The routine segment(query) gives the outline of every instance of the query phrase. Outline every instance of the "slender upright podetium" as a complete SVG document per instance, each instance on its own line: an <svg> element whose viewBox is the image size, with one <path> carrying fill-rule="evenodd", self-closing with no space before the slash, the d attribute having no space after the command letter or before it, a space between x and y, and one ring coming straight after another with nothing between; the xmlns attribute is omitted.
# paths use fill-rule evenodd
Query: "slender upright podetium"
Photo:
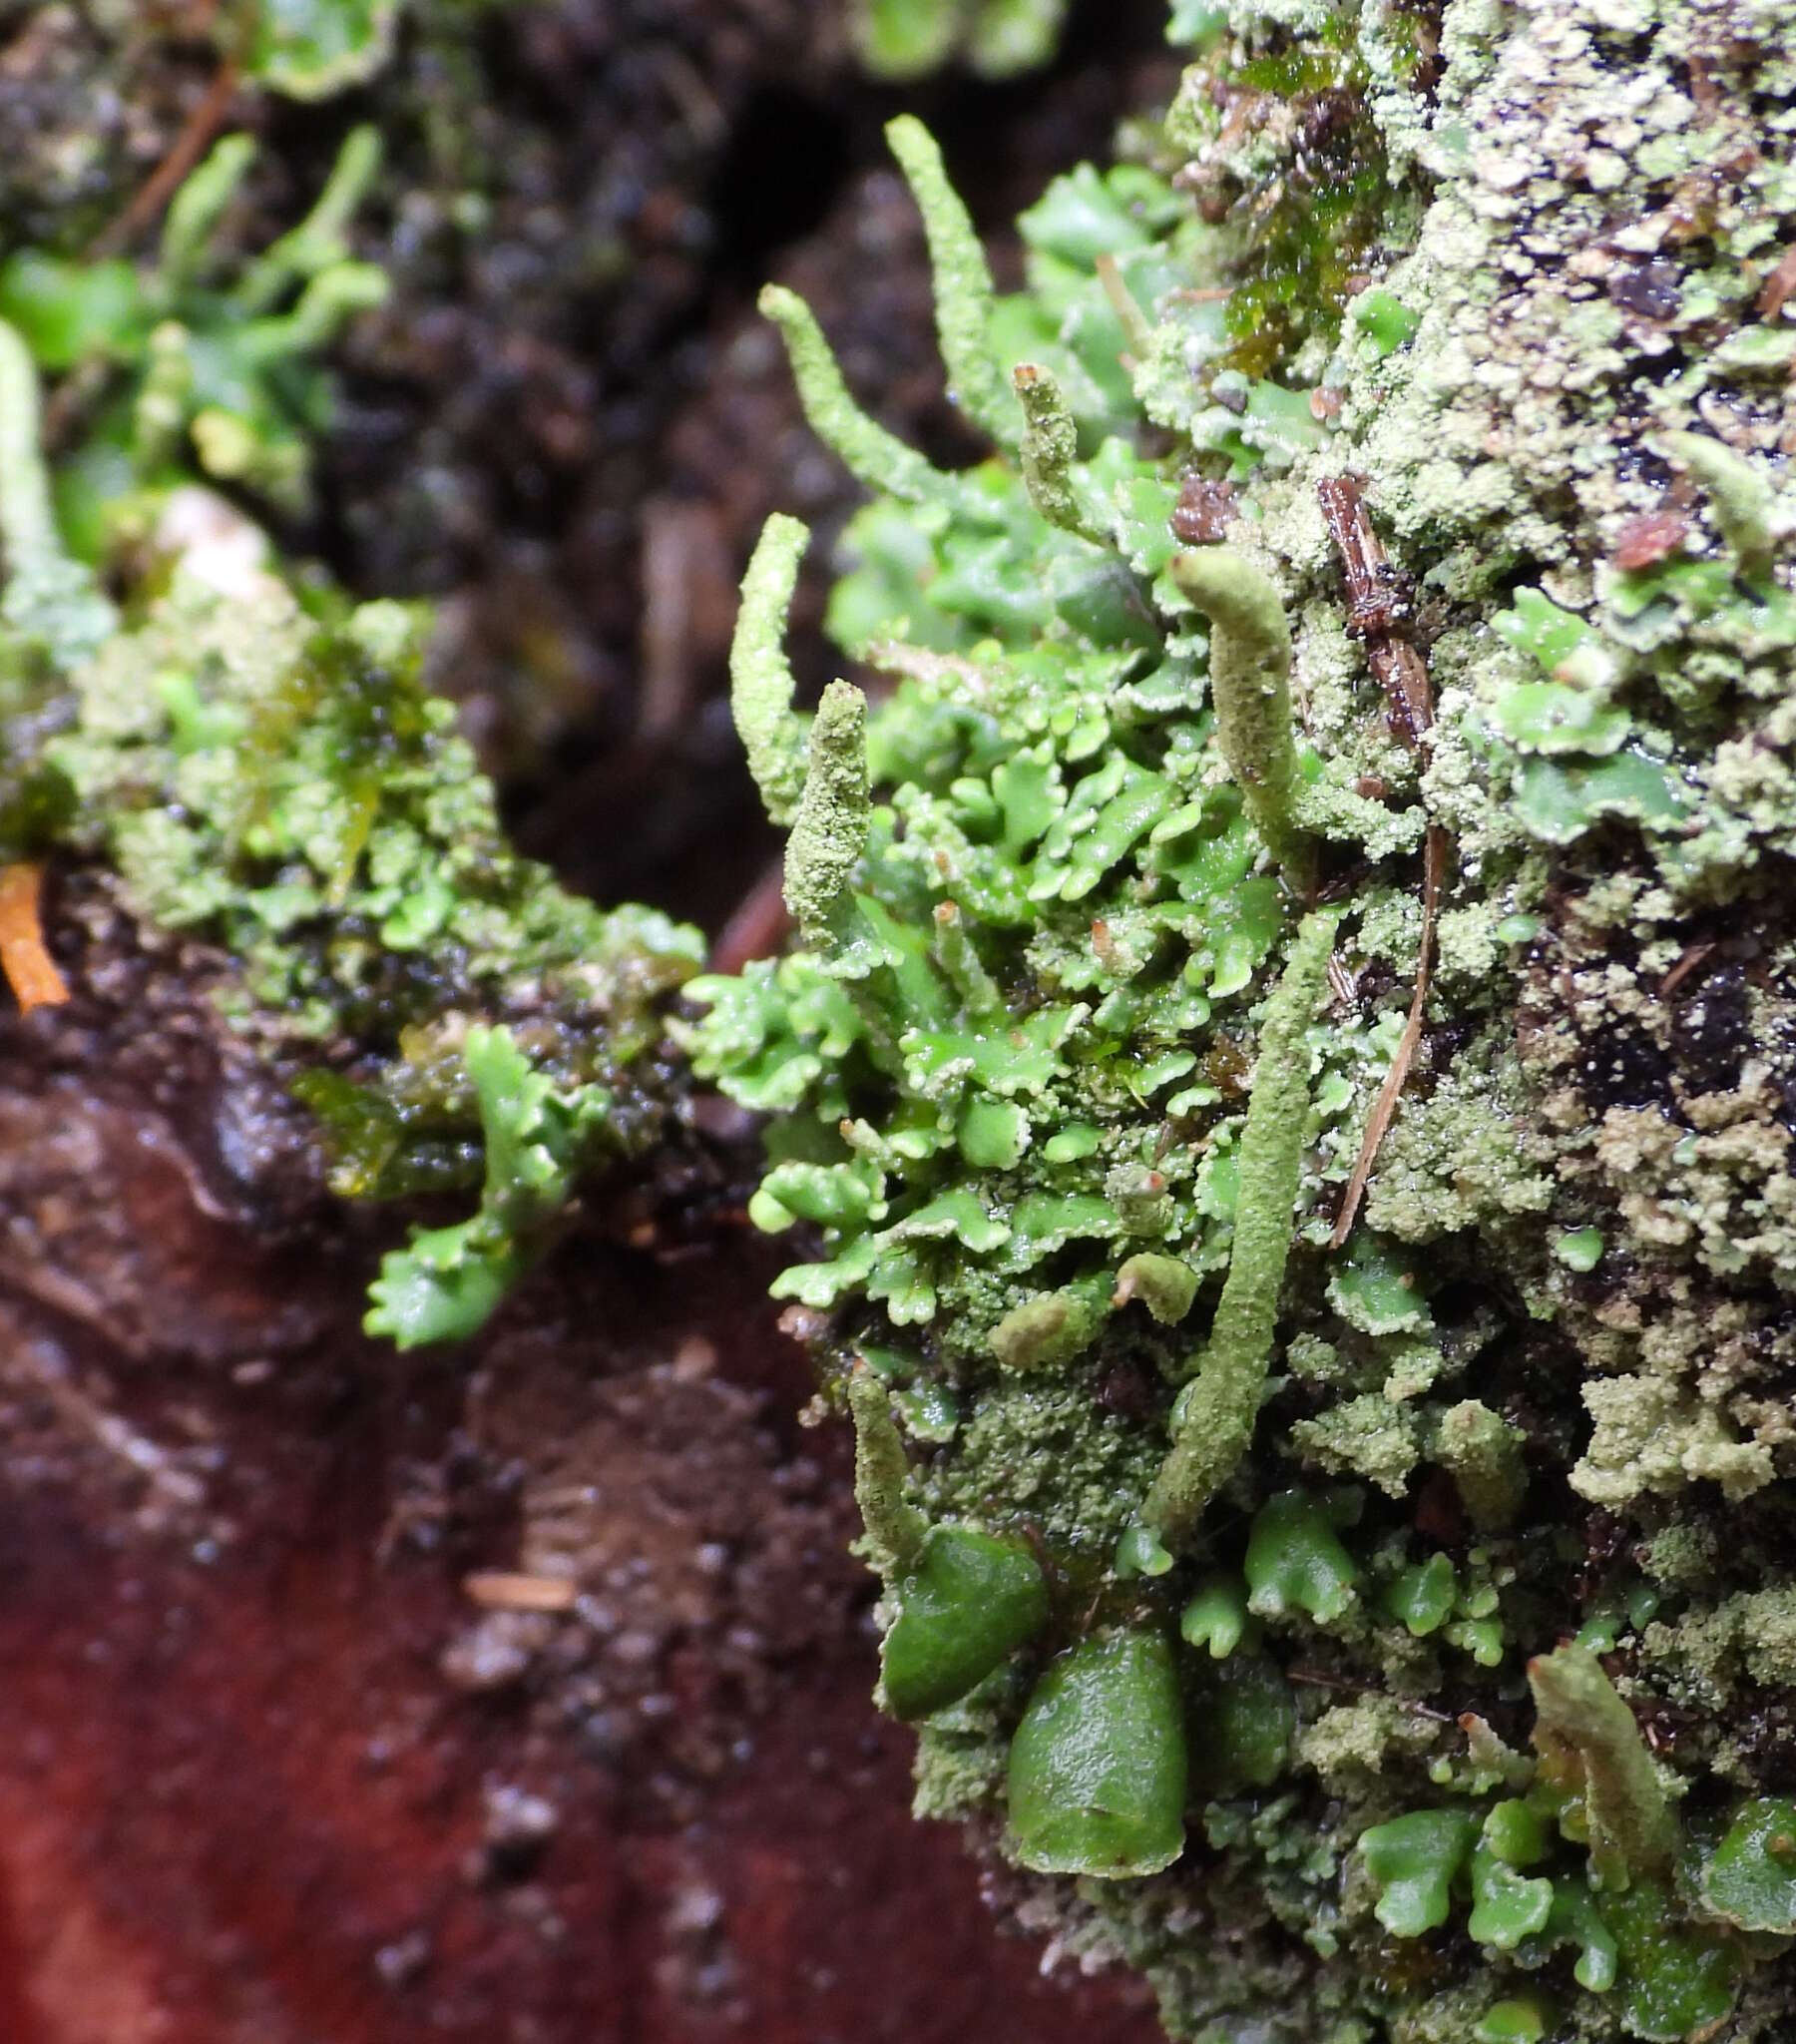
<svg viewBox="0 0 1796 2044"><path fill-rule="evenodd" d="M1593 1653L1572 1643L1529 1662L1528 1677L1537 1710L1535 1740L1546 1776L1557 1788L1580 1794L1593 1868L1606 1887L1624 1888L1632 1877L1666 1872L1678 1848L1678 1826L1634 1718Z"/></svg>
<svg viewBox="0 0 1796 2044"><path fill-rule="evenodd" d="M1279 592L1265 571L1233 548L1218 546L1175 555L1170 568L1179 589L1211 623L1209 675L1218 743L1255 826L1295 890L1308 895L1314 883L1314 842L1296 823L1297 764L1289 686L1291 639Z"/></svg>
<svg viewBox="0 0 1796 2044"><path fill-rule="evenodd" d="M1246 1123L1239 1144L1239 1182L1233 1243L1224 1286L1207 1342L1175 1412L1173 1442L1141 1508L1143 1520L1171 1547L1189 1539L1203 1510L1250 1444L1271 1352L1280 1290L1293 1230L1292 1212L1300 1181L1302 1144L1310 1103L1306 1033L1322 998L1338 910L1313 910L1300 926L1281 980L1266 1007Z"/></svg>
<svg viewBox="0 0 1796 2044"><path fill-rule="evenodd" d="M892 1576L909 1569L919 1557L928 1528L926 1518L905 1496L907 1465L903 1443L891 1415L887 1386L870 1370L861 1366L848 1377L847 1396L855 1432L855 1497L862 1519L869 1558L881 1575Z"/></svg>
<svg viewBox="0 0 1796 2044"><path fill-rule="evenodd" d="M1018 407L994 355L991 334L995 303L990 267L966 208L947 177L940 149L928 129L913 116L901 115L886 125L886 139L903 172L924 222L934 279L937 335L948 376L950 397L998 444L1014 444L1022 425Z"/></svg>
<svg viewBox="0 0 1796 2044"><path fill-rule="evenodd" d="M1020 451L1024 481L1035 506L1050 523L1101 544L1106 536L1083 502L1075 470L1078 443L1077 426L1056 378L1047 367L1026 363L1018 365L1012 377L1025 419Z"/></svg>
<svg viewBox="0 0 1796 2044"><path fill-rule="evenodd" d="M796 519L776 512L765 523L745 575L729 659L732 717L768 817L777 824L789 824L796 812L805 781L806 722L793 708L794 680L782 643L799 564L810 537L808 528Z"/></svg>
<svg viewBox="0 0 1796 2044"><path fill-rule="evenodd" d="M118 616L86 568L68 558L56 526L48 474L41 448L42 404L36 367L22 337L11 324L0 320L0 625L40 642L59 671L70 672L95 653L115 628Z"/></svg>
<svg viewBox="0 0 1796 2044"><path fill-rule="evenodd" d="M807 942L827 941L832 913L841 899L864 842L869 808L865 739L866 701L860 690L839 679L826 687L810 732L807 770L785 851L785 893L788 906Z"/></svg>
<svg viewBox="0 0 1796 2044"><path fill-rule="evenodd" d="M769 285L760 292L758 307L781 331L805 416L814 431L834 449L859 482L912 503L940 505L970 517L990 519L990 507L982 505L977 492L958 477L936 468L923 456L869 417L853 400L824 332L804 300L786 287Z"/></svg>

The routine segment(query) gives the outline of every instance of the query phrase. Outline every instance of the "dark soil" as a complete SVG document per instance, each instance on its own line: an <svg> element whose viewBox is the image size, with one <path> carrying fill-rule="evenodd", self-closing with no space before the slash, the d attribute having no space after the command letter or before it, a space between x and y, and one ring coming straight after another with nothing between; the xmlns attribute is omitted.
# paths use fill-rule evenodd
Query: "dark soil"
<svg viewBox="0 0 1796 2044"><path fill-rule="evenodd" d="M190 951L145 949L99 883L66 875L51 910L74 1001L0 1026L0 2021L9 2044L406 2044L437 2037L475 2044L961 2043L985 2035L1150 2037L1124 1986L1044 1984L1029 1950L999 1941L954 1838L908 1818L908 1736L874 1718L866 1576L844 1551L852 1528L843 1440L798 1426L808 1366L772 1324L765 1253L730 1215L718 1158L690 1157L597 1213L471 1349L408 1360L362 1338L356 1325L378 1241L322 1195L306 1130L225 1036L204 996L210 961ZM573 1586L566 1609L527 1609L544 1587Z"/></svg>

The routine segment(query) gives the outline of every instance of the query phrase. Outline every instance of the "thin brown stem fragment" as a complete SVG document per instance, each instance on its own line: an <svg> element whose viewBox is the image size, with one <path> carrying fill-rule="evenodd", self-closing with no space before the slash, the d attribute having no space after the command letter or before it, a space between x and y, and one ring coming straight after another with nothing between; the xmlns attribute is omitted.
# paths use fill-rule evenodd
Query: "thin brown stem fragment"
<svg viewBox="0 0 1796 2044"><path fill-rule="evenodd" d="M1395 1114L1420 1040L1431 977L1438 897L1446 866L1448 842L1444 828L1430 823L1425 842L1425 869L1421 943L1412 1001L1405 1028L1373 1108L1329 1243L1330 1249L1341 1249L1351 1232L1376 1156Z"/></svg>
<svg viewBox="0 0 1796 2044"><path fill-rule="evenodd" d="M1319 482L1318 495L1330 534L1341 556L1349 603L1347 631L1366 641L1368 663L1386 696L1392 728L1414 749L1435 718L1427 668L1402 628L1411 613L1408 580L1391 565L1363 504L1363 484L1357 476L1344 475Z"/></svg>
<svg viewBox="0 0 1796 2044"><path fill-rule="evenodd" d="M1365 509L1363 481L1354 475L1323 479L1317 489L1324 519L1341 558L1349 603L1347 630L1366 642L1368 663L1385 696L1391 729L1414 751L1434 722L1433 692L1425 663L1404 629L1410 614L1409 580L1392 565ZM1394 1119L1421 1036L1431 979L1438 903L1448 859L1448 839L1443 827L1430 822L1426 832L1422 927L1416 978L1409 1014L1390 1068L1375 1101L1330 1240L1330 1248L1342 1248L1351 1231L1382 1141Z"/></svg>
<svg viewBox="0 0 1796 2044"><path fill-rule="evenodd" d="M160 214L206 152L226 117L240 78L240 62L233 55L224 61L166 155L123 211L98 236L88 252L90 259L120 254Z"/></svg>

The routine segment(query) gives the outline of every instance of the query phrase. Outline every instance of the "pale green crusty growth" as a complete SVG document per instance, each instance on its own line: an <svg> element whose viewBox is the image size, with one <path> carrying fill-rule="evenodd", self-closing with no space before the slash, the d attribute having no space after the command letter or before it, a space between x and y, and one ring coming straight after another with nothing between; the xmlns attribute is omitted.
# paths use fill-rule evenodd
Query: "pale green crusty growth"
<svg viewBox="0 0 1796 2044"><path fill-rule="evenodd" d="M1675 429L1658 435L1658 445L1699 483L1707 493L1717 527L1745 574L1757 576L1768 572L1775 557L1778 535L1774 487L1760 464L1707 433Z"/></svg>
<svg viewBox="0 0 1796 2044"><path fill-rule="evenodd" d="M1528 1676L1537 1711L1535 1742L1551 1780L1581 1794L1593 1868L1607 1887L1623 1888L1631 1878L1667 1871L1678 1847L1678 1826L1634 1718L1592 1652L1578 1645L1566 1645L1529 1663Z"/></svg>
<svg viewBox="0 0 1796 2044"><path fill-rule="evenodd" d="M956 477L937 469L923 456L869 417L855 402L819 323L804 300L786 287L769 285L760 292L758 307L781 331L805 416L814 431L833 448L852 474L865 485L916 505L936 504L973 517L981 515L976 493Z"/></svg>
<svg viewBox="0 0 1796 2044"><path fill-rule="evenodd" d="M746 572L729 657L732 717L769 819L783 826L794 817L805 781L806 720L793 710L794 680L783 646L785 627L799 564L810 538L808 527L796 519L776 512L766 521Z"/></svg>
<svg viewBox="0 0 1796 2044"><path fill-rule="evenodd" d="M88 571L66 557L57 531L41 444L41 399L36 367L21 337L11 325L0 320L0 573L4 577L0 603L0 625L43 648L56 668L68 673L97 651L117 624L115 608L98 592Z"/></svg>
<svg viewBox="0 0 1796 2044"><path fill-rule="evenodd" d="M924 223L934 279L936 327L941 353L948 372L950 396L985 433L1001 444L1014 444L1023 424L1016 399L1006 385L991 342L995 292L989 265L966 207L948 179L939 146L921 122L905 114L886 125L886 138L904 173Z"/></svg>
<svg viewBox="0 0 1796 2044"><path fill-rule="evenodd" d="M1303 1138L1310 1107L1308 1032L1320 1001L1339 912L1313 910L1300 926L1278 986L1266 1006L1247 1118L1239 1145L1239 1183L1234 1238L1220 1301L1193 1380L1182 1394L1172 1444L1142 1506L1142 1520L1170 1544L1188 1540L1207 1504L1251 1444L1276 1328L1280 1291L1293 1232L1292 1212L1300 1181Z"/></svg>
<svg viewBox="0 0 1796 2044"><path fill-rule="evenodd" d="M1443 1412L1433 1443L1434 1456L1453 1477L1461 1499L1475 1527L1484 1534L1504 1531L1514 1524L1527 1493L1528 1480L1519 1433L1488 1405L1478 1400L1464 1400Z"/></svg>
<svg viewBox="0 0 1796 2044"><path fill-rule="evenodd" d="M855 1431L855 1498L862 1518L869 1561L888 1582L903 1574L913 1564L922 1547L927 1528L925 1516L905 1498L908 1466L902 1439L893 1420L886 1385L871 1371L861 1367L850 1375L846 1389Z"/></svg>
<svg viewBox="0 0 1796 2044"><path fill-rule="evenodd" d="M1265 571L1235 549L1217 546L1175 556L1170 568L1177 585L1212 625L1209 671L1218 742L1253 820L1287 877L1301 892L1308 889L1314 866L1314 846L1294 818L1297 770L1290 692L1291 637L1279 591Z"/></svg>
<svg viewBox="0 0 1796 2044"><path fill-rule="evenodd" d="M807 942L828 942L832 915L842 898L865 841L869 809L865 741L866 701L859 688L837 680L826 687L810 732L807 769L785 852L785 900Z"/></svg>
<svg viewBox="0 0 1796 2044"><path fill-rule="evenodd" d="M1024 480L1033 503L1051 524L1102 544L1105 537L1101 526L1083 501L1073 469L1078 450L1078 428L1052 371L1035 364L1019 364L1012 376L1025 421L1020 450Z"/></svg>
<svg viewBox="0 0 1796 2044"><path fill-rule="evenodd" d="M993 1354L1006 1369L1027 1370L1072 1359L1089 1346L1103 1318L1102 1303L1075 1287L1066 1288L1036 1295L1015 1305L992 1329L989 1340Z"/></svg>

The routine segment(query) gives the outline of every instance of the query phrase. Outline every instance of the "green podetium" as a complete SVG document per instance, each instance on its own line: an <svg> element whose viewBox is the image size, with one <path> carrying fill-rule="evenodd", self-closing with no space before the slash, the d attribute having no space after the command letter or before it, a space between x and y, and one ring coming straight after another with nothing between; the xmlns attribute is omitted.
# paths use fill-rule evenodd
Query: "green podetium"
<svg viewBox="0 0 1796 2044"><path fill-rule="evenodd" d="M1022 425L1017 400L1007 388L990 342L995 300L991 271L968 211L947 176L940 148L926 127L912 115L902 115L886 125L885 136L915 198L925 228L935 285L936 326L941 354L948 371L950 396L984 432L1000 444L1015 441Z"/></svg>
<svg viewBox="0 0 1796 2044"><path fill-rule="evenodd" d="M782 643L800 560L811 536L801 521L777 512L767 519L745 574L729 658L732 717L769 820L787 826L796 814L805 779L806 721L793 710L794 680Z"/></svg>
<svg viewBox="0 0 1796 2044"><path fill-rule="evenodd" d="M865 735L866 701L859 689L837 680L826 687L810 732L807 770L785 850L785 899L806 942L826 945L851 873L864 847L869 809Z"/></svg>
<svg viewBox="0 0 1796 2044"><path fill-rule="evenodd" d="M885 1386L868 1368L857 1368L848 1379L847 1396L855 1433L855 1497L865 1529L865 1551L873 1567L886 1579L911 1568L920 1556L929 1525L924 1516L904 1495L908 1471L902 1440L891 1415Z"/></svg>
<svg viewBox="0 0 1796 2044"><path fill-rule="evenodd" d="M1025 1545L961 1525L931 1525L904 1496L907 1468L902 1440L892 1419L885 1387L871 1371L859 1368L848 1380L848 1397L856 1435L856 1497L863 1519L867 1555L889 1586L898 1613L883 1643L882 1670L886 1701L894 1716L908 1720L926 1717L967 1695L1042 1627L1048 1615L1047 1588L1041 1569Z"/></svg>
<svg viewBox="0 0 1796 2044"><path fill-rule="evenodd" d="M1037 510L1052 524L1101 545L1107 539L1097 514L1084 502L1075 472L1078 448L1078 428L1054 374L1042 366L1019 363L1012 379L1025 416L1019 454L1026 488Z"/></svg>
<svg viewBox="0 0 1796 2044"><path fill-rule="evenodd" d="M1293 943L1283 975L1266 1008L1247 1116L1239 1147L1239 1190L1229 1267L1214 1321L1194 1374L1175 1406L1172 1445L1147 1495L1141 1516L1171 1548L1188 1541L1205 1507L1245 1453L1252 1436L1268 1368L1301 1172L1301 1155L1310 1098L1306 1034L1322 996L1338 911L1317 909L1305 918Z"/></svg>
<svg viewBox="0 0 1796 2044"><path fill-rule="evenodd" d="M0 319L0 628L42 646L53 668L70 673L96 652L118 623L112 605L99 593L89 572L66 556L56 529L49 479L41 449L41 393L35 364L23 338L13 326Z"/></svg>
<svg viewBox="0 0 1796 2044"><path fill-rule="evenodd" d="M1258 831L1297 893L1308 895L1314 883L1314 845L1294 819L1298 772L1289 685L1292 644L1279 592L1262 568L1232 548L1217 546L1173 556L1169 569L1179 589L1210 622L1209 676L1219 745Z"/></svg>
<svg viewBox="0 0 1796 2044"><path fill-rule="evenodd" d="M1054 1661L1038 1683L1011 1743L1008 1771L1009 1820L1017 1860L1039 1872L1130 1879L1162 1871L1182 1852L1187 1765L1182 1700L1171 1647L1158 1631L1131 1628L1094 1634Z"/></svg>
<svg viewBox="0 0 1796 2044"><path fill-rule="evenodd" d="M1667 431L1658 436L1658 449L1682 466L1707 492L1713 517L1741 572L1752 579L1769 575L1780 535L1773 484L1761 465L1711 435L1689 431Z"/></svg>
<svg viewBox="0 0 1796 2044"><path fill-rule="evenodd" d="M1678 1845L1678 1825L1633 1716L1591 1651L1570 1643L1530 1662L1527 1674L1538 1714L1534 1738L1547 1779L1560 1788L1580 1795L1593 1872L1606 1888L1623 1889L1632 1878L1667 1872Z"/></svg>
<svg viewBox="0 0 1796 2044"><path fill-rule="evenodd" d="M805 417L819 437L834 449L857 480L871 489L913 504L937 506L985 525L994 522L993 506L960 477L937 469L920 453L868 417L855 404L822 329L805 301L786 287L769 285L758 295L758 308L781 332Z"/></svg>

